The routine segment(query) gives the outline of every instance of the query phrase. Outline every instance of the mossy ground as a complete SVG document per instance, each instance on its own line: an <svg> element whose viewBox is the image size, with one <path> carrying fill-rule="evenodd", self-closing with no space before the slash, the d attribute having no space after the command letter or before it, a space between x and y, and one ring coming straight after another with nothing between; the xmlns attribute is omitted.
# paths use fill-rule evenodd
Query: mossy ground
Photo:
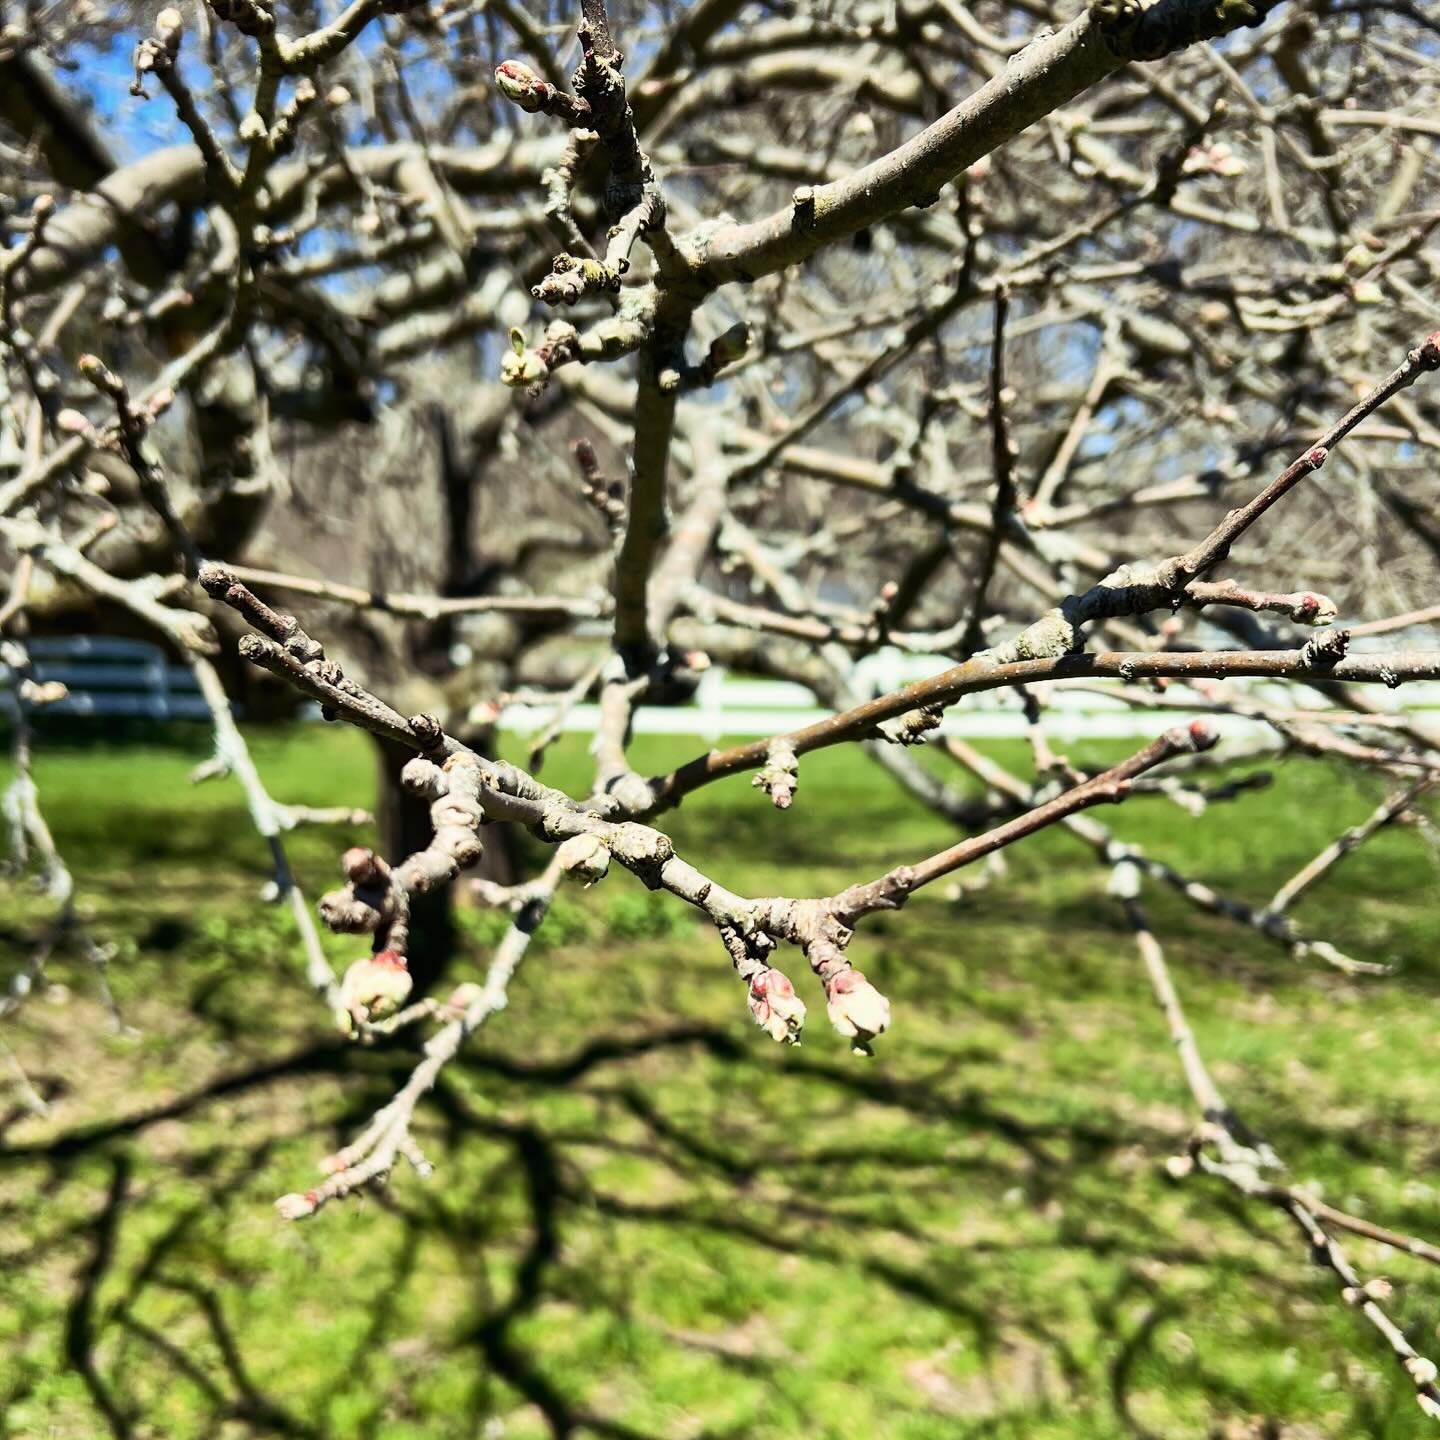
<svg viewBox="0 0 1440 1440"><path fill-rule="evenodd" d="M83 967L54 963L66 991L34 997L4 1034L53 1105L41 1119L0 1098L0 1435L22 1437L287 1435L337 1437L805 1437L1418 1436L1427 1431L1403 1375L1278 1215L1207 1181L1170 1182L1162 1161L1183 1146L1193 1114L1129 935L1090 855L1060 833L1018 847L1003 881L961 902L929 893L865 925L853 955L894 1001L896 1024L871 1062L849 1056L815 1004L805 1046L782 1051L754 1028L719 943L680 907L618 872L590 893L566 892L512 989L511 1006L445 1073L417 1128L437 1171L286 1226L270 1207L371 1114L413 1064L414 1039L373 1051L346 1047L305 988L288 915L256 901L266 862L232 782L189 788L183 746L43 748L37 778L96 935L118 944L110 980L133 1035L111 1035ZM1399 964L1394 978L1358 981L1296 964L1271 944L1156 892L1148 901L1201 1043L1230 1099L1305 1179L1373 1219L1436 1234L1437 872L1423 839L1399 830L1378 837L1302 903L1300 918L1350 952ZM682 852L743 893L818 893L946 843L949 835L861 758L835 753L806 759L796 808L777 816L742 777L691 798L669 825ZM1257 902L1341 827L1367 814L1381 791L1306 761L1279 764L1273 785L1191 819L1165 799L1144 796L1100 817L1208 882ZM316 725L252 737L275 794L296 802L369 804L374 772L362 737ZM1437 1350L1440 1273L1353 1241L1356 1262L1397 1282L1392 1311L1422 1350ZM12 886L0 907L0 972L17 965L42 931L46 906ZM291 837L295 867L312 898L332 883L338 850L364 833L309 830ZM483 967L495 920L470 913L456 976ZM583 786L583 740L554 753L545 778ZM693 744L653 740L640 757L652 769L687 756ZM356 947L326 936L337 964Z"/></svg>

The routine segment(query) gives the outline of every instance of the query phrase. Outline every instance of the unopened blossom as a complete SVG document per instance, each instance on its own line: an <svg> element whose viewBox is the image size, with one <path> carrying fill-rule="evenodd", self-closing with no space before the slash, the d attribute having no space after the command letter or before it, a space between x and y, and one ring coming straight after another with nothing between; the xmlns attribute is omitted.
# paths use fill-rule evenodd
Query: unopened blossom
<svg viewBox="0 0 1440 1440"><path fill-rule="evenodd" d="M841 1035L851 1039L861 1046L887 1029L890 1023L890 1003L858 970L843 970L827 985L827 1012L832 1024Z"/></svg>
<svg viewBox="0 0 1440 1440"><path fill-rule="evenodd" d="M496 67L494 74L497 86L505 97L527 112L536 113L542 108L546 95L552 88L535 72L520 62L507 60Z"/></svg>
<svg viewBox="0 0 1440 1440"><path fill-rule="evenodd" d="M798 1045L806 1016L806 1007L797 995L790 979L777 969L764 968L751 977L748 1000L749 1008L757 1024L778 1042Z"/></svg>
<svg viewBox="0 0 1440 1440"><path fill-rule="evenodd" d="M282 1219L292 1221L309 1217L318 1208L312 1191L304 1194L298 1193L287 1194L275 1201L275 1208Z"/></svg>
<svg viewBox="0 0 1440 1440"><path fill-rule="evenodd" d="M393 1014L408 999L413 984L404 956L393 950L386 950L356 961L349 966L342 979L341 990L342 1009L337 1011L337 1020L343 1030L353 1035L361 1023L372 1023Z"/></svg>

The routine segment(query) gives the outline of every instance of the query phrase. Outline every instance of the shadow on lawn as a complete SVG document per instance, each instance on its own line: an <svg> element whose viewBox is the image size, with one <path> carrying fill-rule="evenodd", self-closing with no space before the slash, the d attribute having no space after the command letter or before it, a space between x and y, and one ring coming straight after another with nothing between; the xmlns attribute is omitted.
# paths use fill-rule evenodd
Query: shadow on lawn
<svg viewBox="0 0 1440 1440"><path fill-rule="evenodd" d="M778 1261L791 1257L852 1270L902 1301L944 1315L979 1357L990 1388L947 1391L936 1405L969 1435L1000 1434L1020 1414L1043 1415L1077 1395L1107 1392L1117 1427L1148 1435L1130 1400L1136 1373L1179 1303L1148 1275L1148 1266L1178 1265L1248 1277L1262 1273L1258 1261L1182 1242L1140 1195L1113 1184L1100 1211L1068 1202L1045 1238L956 1237L939 1232L926 1202L969 1186L986 1195L1016 1189L1031 1213L1077 1197L1126 1150L1158 1143L1133 1123L1024 1119L966 1080L969 1065L993 1058L985 1049L950 1048L923 1074L896 1074L801 1053L787 1057L782 1083L725 1029L688 1022L602 1035L550 1059L467 1051L442 1077L425 1111L446 1153L436 1191L406 1179L379 1195L396 1243L349 1363L326 1393L279 1397L262 1390L226 1312L226 1287L245 1278L193 1264L191 1239L207 1212L235 1206L234 1174L264 1172L270 1139L249 1147L232 1137L226 1166L199 1147L199 1130L165 1163L209 1185L209 1202L188 1207L121 1267L116 1262L119 1232L147 1204L135 1181L147 1133L165 1121L194 1121L213 1103L303 1077L352 1076L334 1138L349 1137L414 1061L401 1047L365 1054L339 1042L317 1045L212 1081L156 1106L0 1151L0 1162L48 1169L51 1191L86 1160L109 1167L104 1202L80 1234L85 1251L66 1312L63 1352L114 1437L154 1433L132 1380L139 1373L184 1376L202 1397L212 1426L236 1421L257 1435L321 1436L330 1404L366 1395L375 1356L406 1334L401 1300L413 1285L422 1246L443 1244L470 1288L468 1314L433 1343L475 1357L469 1434L522 1397L558 1439L582 1435L651 1440L652 1433L618 1419L557 1376L557 1357L526 1337L527 1323L551 1302L627 1316L626 1288L585 1279L566 1246L598 1221L735 1244ZM1020 1295L1003 1304L976 1282L981 1262L1004 1264L1048 1249L1057 1257L1077 1250L1121 1268L1117 1289L1090 1296L1094 1327L1107 1339L1104 1377L1080 1354L1046 1301ZM757 1122L712 1129L666 1113L632 1067L666 1062L716 1061ZM916 1123L905 1133L987 1137L972 1153L917 1148L864 1129L817 1144L776 1118L767 1084L802 1090L812 1113L899 1113ZM595 1154L632 1156L671 1177L660 1199L595 1179ZM629 1121L622 1135L595 1124L549 1118L547 1104L578 1096ZM730 1354L720 1345L719 1361L767 1384L781 1361L762 1346ZM192 1337L182 1342L141 1312L155 1294L183 1305ZM1235 1383L1206 1373L1206 1391L1244 1413L1264 1408ZM480 1173L460 1162L480 1139L502 1156ZM386 1420L383 1386L357 1433L380 1436ZM489 1265L497 1246L507 1255L508 1285L494 1286ZM494 1210L497 1185L522 1213L520 1224ZM1017 1380L1016 1347L1044 1358ZM740 1427L685 1432L695 1440L745 1434ZM476 1094L506 1096L506 1114L476 1104ZM1260 1239L1255 1212L1224 1207ZM706 1347L704 1336L678 1335L673 1344ZM328 1211L313 1226L341 1223ZM239 1203L259 1206L253 1187Z"/></svg>

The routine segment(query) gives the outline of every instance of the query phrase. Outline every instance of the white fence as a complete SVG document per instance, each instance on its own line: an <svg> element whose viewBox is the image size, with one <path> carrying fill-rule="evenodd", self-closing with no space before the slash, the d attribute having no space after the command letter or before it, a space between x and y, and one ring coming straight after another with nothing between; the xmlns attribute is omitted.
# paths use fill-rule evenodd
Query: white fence
<svg viewBox="0 0 1440 1440"><path fill-rule="evenodd" d="M813 695L798 683L741 678L716 667L704 672L693 701L681 707L643 707L635 717L635 733L695 736L712 743L723 736L758 737L791 731L827 718L831 711L816 706ZM1045 699L1045 733L1062 742L1152 735L1165 726L1188 722L1200 712L1136 709L1111 696L1057 686L1040 686L1036 691ZM939 732L974 739L1020 737L1027 723L1017 696L999 689L970 696L947 710ZM920 656L889 649L862 659L856 669L862 693L879 696L948 668L954 662L942 656ZM1412 684L1395 693L1382 692L1390 707L1409 710L1440 709L1440 684ZM521 734L533 733L548 724L554 711L548 706L513 705L503 711L498 724ZM574 706L561 725L565 731L593 733L598 723L598 705L586 704ZM1254 734L1266 728L1242 716L1208 716L1221 734ZM1281 687L1254 682L1247 691L1256 699L1281 697ZM1293 691L1280 704L1295 705Z"/></svg>
<svg viewBox="0 0 1440 1440"><path fill-rule="evenodd" d="M27 644L36 680L64 682L68 697L46 708L48 713L103 718L206 718L209 714L189 669L169 662L161 649L144 641L84 636L33 639ZM684 706L644 706L634 720L639 734L692 736L712 743L725 736L752 737L787 732L824 719L828 714L805 688L795 683L744 678L716 667L704 672L694 699ZM1046 702L1046 732L1061 742L1154 735L1160 727L1193 719L1192 712L1136 710L1105 694L1050 686L1040 688ZM975 694L947 710L940 732L975 739L1023 736L1026 722L1018 699L1007 690ZM952 662L941 656L917 656L889 649L862 659L857 666L857 680L864 694L880 695L942 670ZM1440 684L1412 684L1395 693L1379 691L1387 705L1412 711L1440 710ZM551 706L512 705L500 715L501 727L522 734L537 732L552 720ZM562 723L567 732L593 733L598 723L598 706L586 703L572 708ZM1210 717L1222 734L1254 734L1262 727L1240 716ZM0 705L13 705L13 675L0 663ZM1253 681L1249 693L1258 699L1280 695L1278 688Z"/></svg>

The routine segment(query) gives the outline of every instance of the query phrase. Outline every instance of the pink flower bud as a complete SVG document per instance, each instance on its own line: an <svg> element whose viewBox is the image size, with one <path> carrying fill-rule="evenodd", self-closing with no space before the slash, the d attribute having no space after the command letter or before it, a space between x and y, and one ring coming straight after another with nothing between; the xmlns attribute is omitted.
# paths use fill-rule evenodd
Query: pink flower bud
<svg viewBox="0 0 1440 1440"><path fill-rule="evenodd" d="M58 430L70 434L85 434L90 428L90 423L84 414L72 408L64 408L58 412L55 423Z"/></svg>
<svg viewBox="0 0 1440 1440"><path fill-rule="evenodd" d="M1298 622L1311 625L1322 626L1332 623L1338 616L1338 608L1333 600L1313 592L1304 592L1294 617Z"/></svg>
<svg viewBox="0 0 1440 1440"><path fill-rule="evenodd" d="M863 1045L871 1038L884 1032L890 1025L890 1007L888 999L872 986L860 971L849 969L840 972L827 986L827 1012L832 1024L840 1034Z"/></svg>
<svg viewBox="0 0 1440 1440"><path fill-rule="evenodd" d="M522 109L530 113L536 113L542 108L546 94L551 89L541 77L528 67L517 61L505 61L495 68L496 83L502 94Z"/></svg>
<svg viewBox="0 0 1440 1440"><path fill-rule="evenodd" d="M341 984L342 1009L337 1011L337 1021L346 1033L353 1033L359 1024L380 1020L394 1013L408 999L413 983L404 957L394 950L386 950L356 961L347 968Z"/></svg>
<svg viewBox="0 0 1440 1440"><path fill-rule="evenodd" d="M749 1008L757 1024L777 1042L797 1045L806 1016L806 1007L796 994L792 982L780 971L773 969L761 969L751 978L748 999Z"/></svg>
<svg viewBox="0 0 1440 1440"><path fill-rule="evenodd" d="M282 1196L275 1203L275 1207L281 1218L288 1221L293 1221L309 1217L318 1207L318 1197L313 1190L303 1194L293 1193Z"/></svg>

